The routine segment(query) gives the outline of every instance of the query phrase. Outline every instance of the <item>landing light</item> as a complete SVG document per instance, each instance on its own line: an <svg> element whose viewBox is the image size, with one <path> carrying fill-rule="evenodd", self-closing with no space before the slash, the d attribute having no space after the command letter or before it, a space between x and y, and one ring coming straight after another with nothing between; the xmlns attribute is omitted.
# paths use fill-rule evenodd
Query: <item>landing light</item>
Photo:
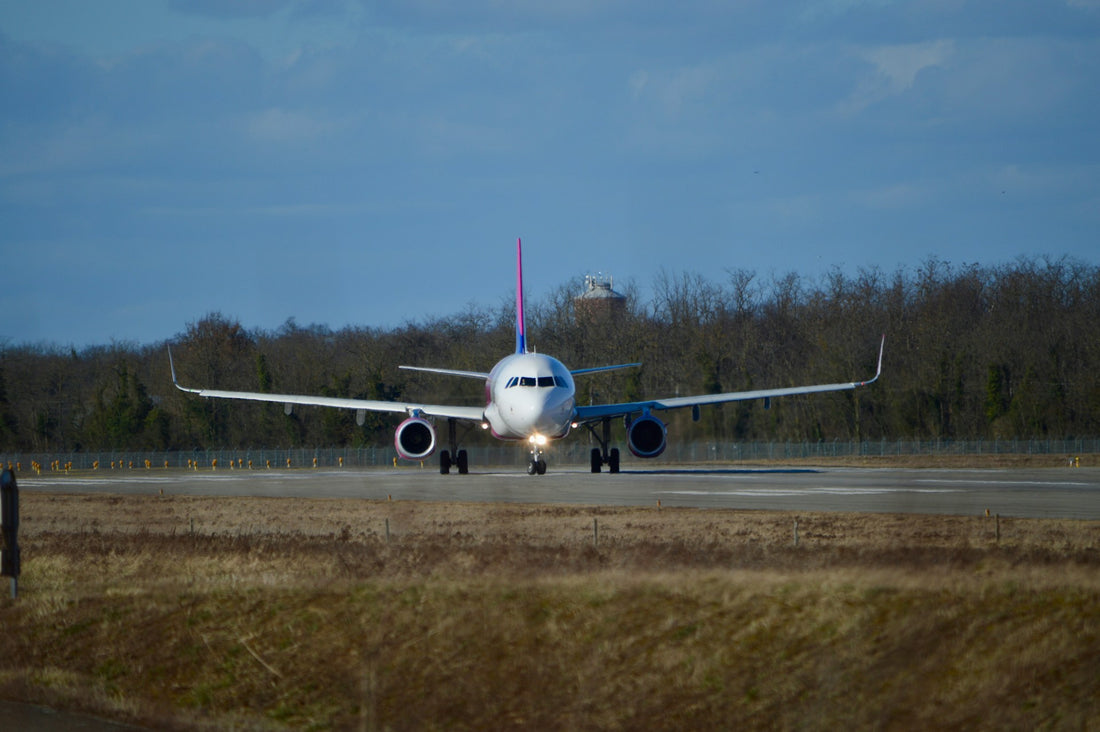
<svg viewBox="0 0 1100 732"><path fill-rule="evenodd" d="M487 430L489 428L489 424L486 422L484 422L480 425L483 430Z"/></svg>
<svg viewBox="0 0 1100 732"><path fill-rule="evenodd" d="M537 445L542 446L547 443L547 438L543 435L537 433L529 436L529 443Z"/></svg>

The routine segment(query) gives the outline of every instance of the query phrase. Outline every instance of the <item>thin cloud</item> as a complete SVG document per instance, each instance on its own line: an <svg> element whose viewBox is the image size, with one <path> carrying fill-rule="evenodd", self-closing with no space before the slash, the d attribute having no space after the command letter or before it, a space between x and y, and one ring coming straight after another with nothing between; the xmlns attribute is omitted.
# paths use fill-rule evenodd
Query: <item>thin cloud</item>
<svg viewBox="0 0 1100 732"><path fill-rule="evenodd" d="M283 9L299 4L296 0L170 0L169 6L173 11L185 14L221 19L261 18L268 17Z"/></svg>
<svg viewBox="0 0 1100 732"><path fill-rule="evenodd" d="M269 108L253 115L247 126L249 135L254 139L262 142L289 143L313 140L341 131L346 125L334 120L304 111L279 108Z"/></svg>
<svg viewBox="0 0 1100 732"><path fill-rule="evenodd" d="M871 65L872 71L862 79L849 97L842 102L840 109L843 114L856 114L885 99L902 95L913 88L920 73L931 68L946 68L955 52L955 43L950 40L943 39L928 42L858 49L855 53Z"/></svg>

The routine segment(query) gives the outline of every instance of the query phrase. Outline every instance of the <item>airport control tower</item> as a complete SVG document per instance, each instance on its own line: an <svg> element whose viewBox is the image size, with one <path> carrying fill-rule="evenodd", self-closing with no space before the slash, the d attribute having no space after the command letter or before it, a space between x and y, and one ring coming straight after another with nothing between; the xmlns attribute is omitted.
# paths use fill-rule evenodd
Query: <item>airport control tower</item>
<svg viewBox="0 0 1100 732"><path fill-rule="evenodd" d="M577 322L609 321L619 318L625 312L626 298L613 290L613 278L602 273L585 276L586 291L574 298L574 311Z"/></svg>

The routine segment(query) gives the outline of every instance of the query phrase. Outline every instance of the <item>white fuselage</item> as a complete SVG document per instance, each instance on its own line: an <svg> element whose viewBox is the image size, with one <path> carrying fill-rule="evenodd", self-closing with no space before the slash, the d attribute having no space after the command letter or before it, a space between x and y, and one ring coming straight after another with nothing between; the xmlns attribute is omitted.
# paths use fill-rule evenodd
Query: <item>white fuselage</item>
<svg viewBox="0 0 1100 732"><path fill-rule="evenodd" d="M564 437L569 431L574 415L575 403L575 384L569 371L560 361L545 355L533 353L517 353L503 359L494 366L486 382L487 402L485 417L494 435L503 439L525 439L542 437L553 439Z"/></svg>

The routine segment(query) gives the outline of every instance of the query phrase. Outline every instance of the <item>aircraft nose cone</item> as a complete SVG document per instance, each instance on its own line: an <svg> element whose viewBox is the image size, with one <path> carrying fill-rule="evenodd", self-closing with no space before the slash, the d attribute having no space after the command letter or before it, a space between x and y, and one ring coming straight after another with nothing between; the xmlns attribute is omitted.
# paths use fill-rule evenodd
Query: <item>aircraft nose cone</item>
<svg viewBox="0 0 1100 732"><path fill-rule="evenodd" d="M532 394L530 397L522 400L522 402L514 405L511 410L511 421L515 427L523 431L529 431L535 428L544 408L544 400Z"/></svg>
<svg viewBox="0 0 1100 732"><path fill-rule="evenodd" d="M508 421L516 432L526 434L537 433L549 435L557 435L563 431L563 425L567 423L572 411L571 399L548 389L543 392L535 392L518 404L513 405Z"/></svg>

